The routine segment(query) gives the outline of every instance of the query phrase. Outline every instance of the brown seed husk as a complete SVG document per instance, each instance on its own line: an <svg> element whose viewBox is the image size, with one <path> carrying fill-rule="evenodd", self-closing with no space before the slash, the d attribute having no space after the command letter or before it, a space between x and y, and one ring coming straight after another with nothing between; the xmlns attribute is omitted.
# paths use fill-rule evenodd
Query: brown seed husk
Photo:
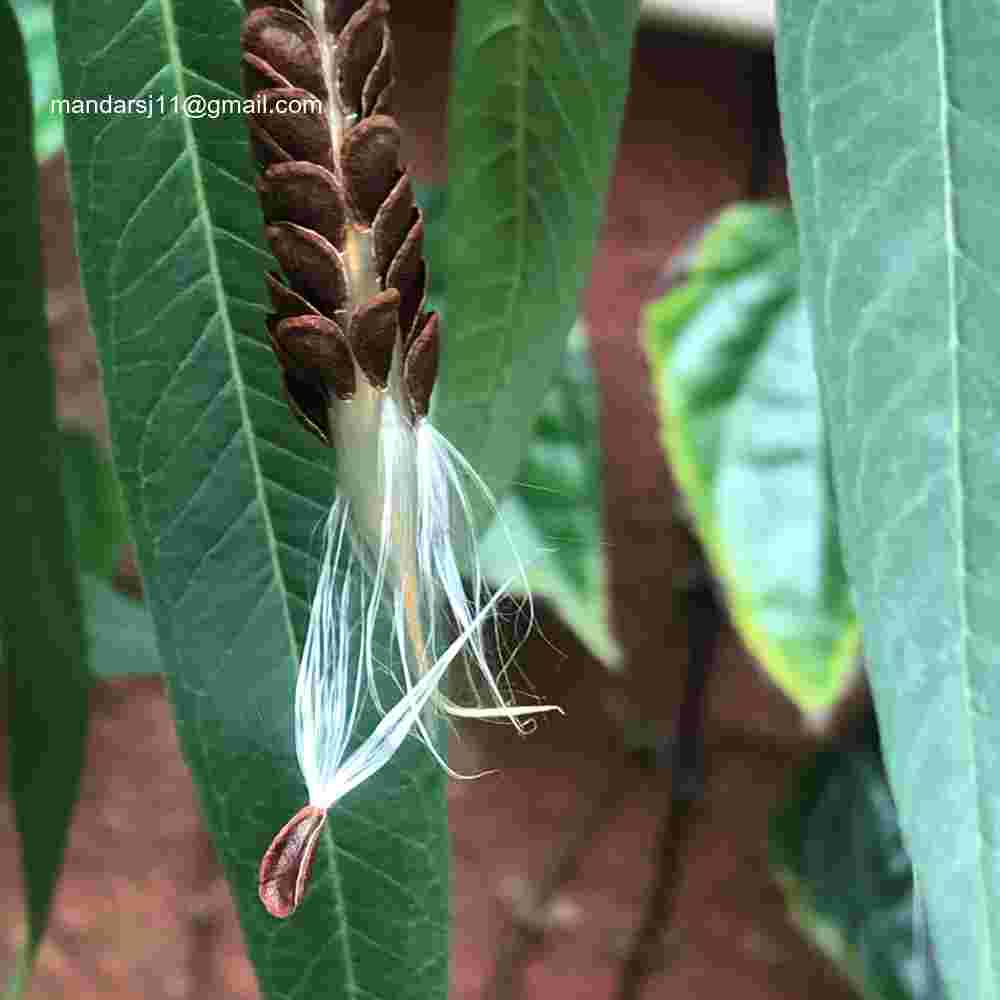
<svg viewBox="0 0 1000 1000"><path fill-rule="evenodd" d="M320 165L303 161L272 164L257 182L266 220L275 223L286 221L317 232L335 247L342 245L346 213L342 191L335 175Z"/></svg>
<svg viewBox="0 0 1000 1000"><path fill-rule="evenodd" d="M387 0L328 0L325 26L310 23L298 0L247 0L242 34L244 90L259 105L247 116L252 147L259 170L258 188L267 225L265 231L284 274L267 277L273 309L267 328L282 371L285 392L294 415L324 443L330 443L330 401L356 393L360 377L380 390L387 387L396 350L413 350L403 380L415 414L425 414L436 370L437 326L422 315L427 270L422 259L422 221L409 181L398 162L400 139L398 125L386 112L393 83ZM300 107L295 113L278 101L318 101L321 108ZM324 78L323 49L327 46L334 78L331 84Z"/></svg>
<svg viewBox="0 0 1000 1000"><path fill-rule="evenodd" d="M348 335L351 347L359 366L374 386L381 388L387 387L393 352L397 342L399 329L398 314L400 299L398 291L394 289L387 289L357 309L352 318Z"/></svg>
<svg viewBox="0 0 1000 1000"><path fill-rule="evenodd" d="M272 249L294 289L320 312L335 321L343 315L347 307L347 277L341 256L335 246L315 231L287 222L267 226L265 231Z"/></svg>
<svg viewBox="0 0 1000 1000"><path fill-rule="evenodd" d="M401 172L398 166L398 155L400 143L399 129L394 120L384 115L377 115L363 120L347 132L341 144L340 153L345 191L360 220L367 226L371 225L380 207L392 191Z"/></svg>
<svg viewBox="0 0 1000 1000"><path fill-rule="evenodd" d="M415 418L422 418L428 413L431 394L436 377L439 359L438 317L435 312L424 316L416 334L406 353L404 361L404 383Z"/></svg>
<svg viewBox="0 0 1000 1000"><path fill-rule="evenodd" d="M318 839L326 821L326 812L308 804L292 817L275 836L263 857L259 872L259 897L270 914L278 918L288 918L302 902L311 875Z"/></svg>
<svg viewBox="0 0 1000 1000"><path fill-rule="evenodd" d="M275 324L273 337L295 368L304 372L321 373L324 382L332 388L338 397L345 399L353 397L356 390L354 360L339 325L323 316L317 315L301 315L281 320Z"/></svg>

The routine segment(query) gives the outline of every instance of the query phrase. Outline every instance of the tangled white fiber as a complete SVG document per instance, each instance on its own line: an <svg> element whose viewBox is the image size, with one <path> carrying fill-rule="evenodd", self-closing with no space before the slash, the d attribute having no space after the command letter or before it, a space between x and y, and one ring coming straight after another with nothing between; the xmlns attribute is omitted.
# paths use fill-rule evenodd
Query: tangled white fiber
<svg viewBox="0 0 1000 1000"><path fill-rule="evenodd" d="M551 705L516 706L506 674L509 659L493 669L489 633L499 638L498 603L512 581L491 595L478 561L473 504L466 483L479 492L478 500L496 510L487 487L467 462L425 418L414 425L401 416L392 380L389 393L360 393L352 400L333 402L332 424L338 442L340 492L327 521L324 556L297 681L295 704L295 749L312 805L326 809L386 763L414 728L441 764L453 774L435 742L425 709L432 705L453 716L508 720L523 732L527 727L523 716L559 709ZM471 691L488 693L490 704L460 705L441 691L441 683L455 660L465 667ZM376 728L348 757L348 748L365 700L371 700L383 716ZM384 613L391 617L392 643L388 656L378 650L377 632ZM400 694L390 709L380 694L379 676L388 670ZM468 593L462 578L463 565L471 582Z"/></svg>

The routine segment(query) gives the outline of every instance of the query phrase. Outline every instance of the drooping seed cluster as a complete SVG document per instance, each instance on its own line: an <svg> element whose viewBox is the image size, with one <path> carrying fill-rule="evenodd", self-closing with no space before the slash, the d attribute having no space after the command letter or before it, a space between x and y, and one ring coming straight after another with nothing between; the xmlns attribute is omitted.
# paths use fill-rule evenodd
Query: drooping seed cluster
<svg viewBox="0 0 1000 1000"><path fill-rule="evenodd" d="M422 253L423 221L406 172L399 165L400 128L387 111L393 82L391 42L385 0L335 0L314 12L294 0L248 0L242 34L244 88L261 108L248 116L252 147L260 172L258 183L268 239L284 275L267 276L274 312L267 320L272 346L281 365L289 406L302 423L325 443L331 444L330 408L334 398L351 399L359 389L359 378L378 391L397 379L404 410L413 422L426 415L437 369L438 323L436 314L424 311L426 271Z"/></svg>

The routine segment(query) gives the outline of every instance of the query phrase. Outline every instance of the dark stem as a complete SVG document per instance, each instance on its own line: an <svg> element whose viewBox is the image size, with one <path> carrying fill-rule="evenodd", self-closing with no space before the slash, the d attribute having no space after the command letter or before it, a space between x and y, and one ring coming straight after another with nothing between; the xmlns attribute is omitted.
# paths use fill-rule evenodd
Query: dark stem
<svg viewBox="0 0 1000 1000"><path fill-rule="evenodd" d="M686 591L689 661L684 690L678 711L673 740L665 750L670 772L669 803L657 833L656 843L657 871L631 950L625 962L618 995L619 1000L638 1000L644 980L662 964L663 940L672 920L681 879L681 864L704 787L704 714L708 677L714 659L723 618L707 570L700 569Z"/></svg>

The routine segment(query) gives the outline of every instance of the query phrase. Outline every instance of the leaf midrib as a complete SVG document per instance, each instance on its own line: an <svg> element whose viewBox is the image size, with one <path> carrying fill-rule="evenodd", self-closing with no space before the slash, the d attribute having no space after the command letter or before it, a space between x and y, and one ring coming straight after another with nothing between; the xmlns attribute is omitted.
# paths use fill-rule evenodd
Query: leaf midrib
<svg viewBox="0 0 1000 1000"><path fill-rule="evenodd" d="M253 485L260 510L275 581L278 586L282 613L293 659L298 660L298 646L288 606L286 584L278 552L278 543L267 501L265 485L246 395L246 390L236 348L235 333L232 325L213 238L214 227L206 195L200 157L189 117L179 114L185 144L191 163L192 185L197 214L204 228L209 268L237 399L252 472ZM343 930L338 936L341 942L346 981L344 985L352 997L359 997L359 988L349 936L343 885L332 836L326 836L328 867L337 914ZM160 0L164 29L164 40L178 95L184 108L187 93L172 0Z"/></svg>
<svg viewBox="0 0 1000 1000"><path fill-rule="evenodd" d="M983 830L986 820L984 809L984 793L979 772L975 732L977 716L973 708L972 683L969 660L968 570L966 560L966 517L967 494L962 456L963 412L960 365L962 346L959 328L956 263L959 252L954 207L954 186L952 173L951 98L947 66L947 44L943 0L933 0L933 7L939 93L939 124L942 170L942 194L945 224L948 297L948 340L953 448L953 493L957 598L959 621L959 664L968 741L969 769L976 802L976 903L987 939L986 947L979 949L980 961L984 962L988 995L996 997L996 982L993 958L993 928L989 913Z"/></svg>

